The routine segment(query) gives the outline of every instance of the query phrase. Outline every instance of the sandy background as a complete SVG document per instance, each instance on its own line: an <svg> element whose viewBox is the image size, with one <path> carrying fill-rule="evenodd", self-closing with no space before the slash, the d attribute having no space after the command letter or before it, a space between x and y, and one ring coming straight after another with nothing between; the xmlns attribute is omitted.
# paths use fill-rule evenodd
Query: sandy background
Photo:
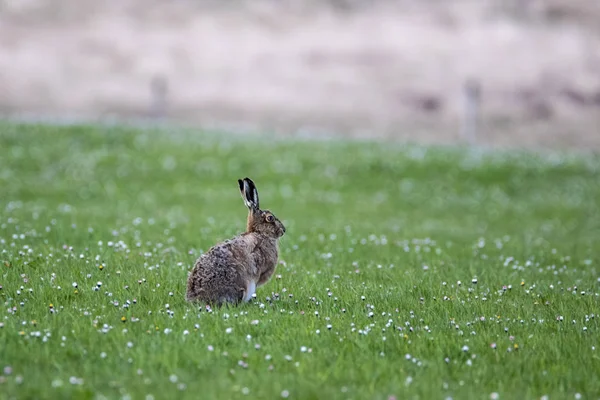
<svg viewBox="0 0 600 400"><path fill-rule="evenodd" d="M449 143L468 139L461 135L465 84L470 80L480 85L481 114L475 142L484 145L600 149L600 0L505 0L355 1L271 0L238 1L148 0L0 0L0 114L13 118L103 119L150 120L209 127L218 126L241 131L264 130L286 135L339 135L386 138L431 143Z"/></svg>

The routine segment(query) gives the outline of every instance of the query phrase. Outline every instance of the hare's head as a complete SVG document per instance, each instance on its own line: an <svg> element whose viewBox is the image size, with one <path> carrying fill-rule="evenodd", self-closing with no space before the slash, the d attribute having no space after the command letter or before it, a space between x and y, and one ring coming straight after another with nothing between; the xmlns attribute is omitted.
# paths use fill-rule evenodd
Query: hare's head
<svg viewBox="0 0 600 400"><path fill-rule="evenodd" d="M273 213L268 210L261 210L259 207L259 201L258 192L252 180L248 178L238 180L240 191L245 204L248 207L249 211L247 222L247 232L256 232L271 237L278 238L284 235L286 230L284 226L278 218Z"/></svg>

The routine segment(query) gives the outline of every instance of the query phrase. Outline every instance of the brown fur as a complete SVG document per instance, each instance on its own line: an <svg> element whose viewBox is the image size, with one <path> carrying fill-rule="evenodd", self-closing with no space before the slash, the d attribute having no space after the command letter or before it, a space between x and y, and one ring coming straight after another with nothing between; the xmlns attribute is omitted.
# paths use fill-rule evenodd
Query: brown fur
<svg viewBox="0 0 600 400"><path fill-rule="evenodd" d="M268 282L275 270L278 258L278 240L285 232L285 227L269 210L260 210L259 206L258 193L253 183L248 177L243 180L239 180L240 190L245 203L249 209L246 232L216 245L211 248L204 254L198 258L192 271L188 278L186 298L189 301L200 301L208 304L221 305L225 303L237 304L248 298L252 294L247 292L251 286L251 282L255 282L257 288Z"/></svg>

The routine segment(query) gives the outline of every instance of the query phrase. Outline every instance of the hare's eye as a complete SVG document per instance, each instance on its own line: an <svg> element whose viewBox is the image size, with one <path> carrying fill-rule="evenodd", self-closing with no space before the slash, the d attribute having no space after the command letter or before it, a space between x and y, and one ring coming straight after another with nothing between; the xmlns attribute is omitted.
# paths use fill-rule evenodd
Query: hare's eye
<svg viewBox="0 0 600 400"><path fill-rule="evenodd" d="M269 222L273 222L273 218L274 219L272 215L267 215L266 217L266 221Z"/></svg>

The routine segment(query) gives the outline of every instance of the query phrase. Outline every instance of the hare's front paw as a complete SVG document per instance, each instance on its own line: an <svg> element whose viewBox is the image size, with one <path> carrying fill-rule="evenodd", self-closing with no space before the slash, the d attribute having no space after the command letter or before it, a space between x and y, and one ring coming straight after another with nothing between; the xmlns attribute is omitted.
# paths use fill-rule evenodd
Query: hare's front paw
<svg viewBox="0 0 600 400"><path fill-rule="evenodd" d="M245 292L244 301L247 302L251 299L256 290L256 283L254 280L250 280L247 285L246 291Z"/></svg>

